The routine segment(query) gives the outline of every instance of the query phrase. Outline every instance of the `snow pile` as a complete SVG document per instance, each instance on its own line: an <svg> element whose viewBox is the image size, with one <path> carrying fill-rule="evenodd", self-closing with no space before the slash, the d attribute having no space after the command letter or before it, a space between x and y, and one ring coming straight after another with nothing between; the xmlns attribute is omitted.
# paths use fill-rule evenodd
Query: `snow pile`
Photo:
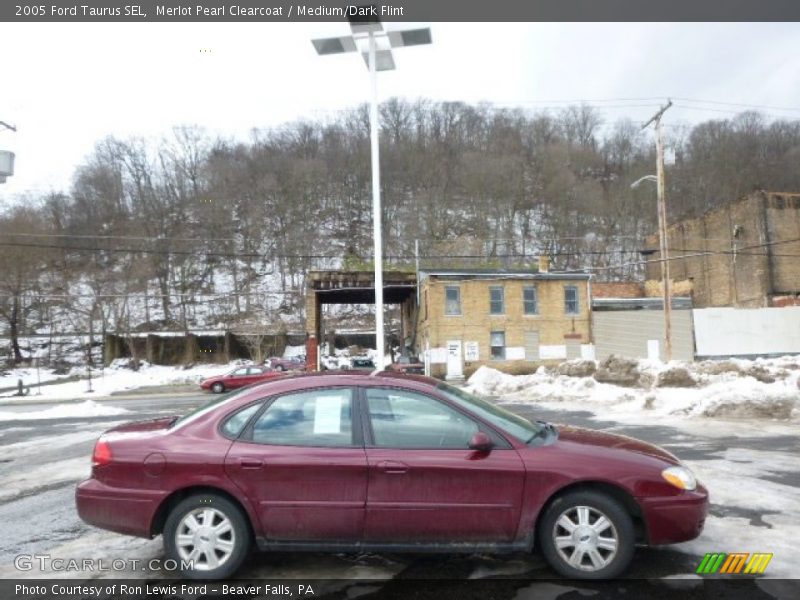
<svg viewBox="0 0 800 600"><path fill-rule="evenodd" d="M24 412L0 412L0 421L29 420L75 418L119 415L130 412L125 409L102 404L89 400L79 403L60 405L49 409L28 411Z"/></svg>
<svg viewBox="0 0 800 600"><path fill-rule="evenodd" d="M510 375L489 367L482 366L468 379L468 384L471 390L483 395L498 395L511 393L544 383L552 379L544 367L540 367L535 374L518 376Z"/></svg>
<svg viewBox="0 0 800 600"><path fill-rule="evenodd" d="M775 419L791 419L800 417L800 357L783 357L779 359L750 361L726 361L717 369L708 361L701 363L660 363L651 361L607 360L600 364L593 376L572 376L563 373L585 372L589 369L549 369L541 366L534 374L517 376L509 375L483 365L468 379L468 389L481 395L502 396L502 400L581 410L602 410L603 414L621 420L672 416L677 417L717 417Z"/></svg>

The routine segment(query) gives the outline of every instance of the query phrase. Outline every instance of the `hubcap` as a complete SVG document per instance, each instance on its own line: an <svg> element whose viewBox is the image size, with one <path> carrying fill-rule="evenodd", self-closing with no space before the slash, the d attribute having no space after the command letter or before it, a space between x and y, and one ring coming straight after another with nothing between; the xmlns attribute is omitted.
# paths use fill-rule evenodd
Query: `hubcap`
<svg viewBox="0 0 800 600"><path fill-rule="evenodd" d="M213 508L198 508L186 514L180 522L175 535L176 546L181 560L192 561L194 570L204 571L216 569L222 565L230 558L235 546L235 533L230 519L222 512Z"/></svg>
<svg viewBox="0 0 800 600"><path fill-rule="evenodd" d="M556 521L552 533L554 544L561 558L572 567L584 571L591 572L600 570L610 564L616 555L618 544L618 534L611 520L603 513L594 507L584 506L577 506L564 510Z"/></svg>

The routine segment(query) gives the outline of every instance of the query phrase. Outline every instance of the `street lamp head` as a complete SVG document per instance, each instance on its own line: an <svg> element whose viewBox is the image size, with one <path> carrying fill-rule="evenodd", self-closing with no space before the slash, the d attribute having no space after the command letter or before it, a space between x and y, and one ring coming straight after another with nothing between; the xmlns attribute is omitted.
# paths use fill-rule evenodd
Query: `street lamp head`
<svg viewBox="0 0 800 600"><path fill-rule="evenodd" d="M657 183L658 181L657 176L653 175L645 175L634 182L630 184L630 188L633 189L637 188L643 181L649 181Z"/></svg>
<svg viewBox="0 0 800 600"><path fill-rule="evenodd" d="M375 71L387 71L396 69L391 50L375 50ZM368 70L370 66L369 60L369 51L361 53Z"/></svg>
<svg viewBox="0 0 800 600"><path fill-rule="evenodd" d="M0 150L0 178L2 178L0 183L5 182L6 177L14 175L14 160L15 156L13 152Z"/></svg>
<svg viewBox="0 0 800 600"><path fill-rule="evenodd" d="M422 29L404 30L387 32L390 44L392 48L431 44L432 40L431 32L430 28L420 28Z"/></svg>
<svg viewBox="0 0 800 600"><path fill-rule="evenodd" d="M320 55L336 54L350 52L355 52L357 49L353 36L342 36L340 37L327 38L311 40L319 56Z"/></svg>
<svg viewBox="0 0 800 600"><path fill-rule="evenodd" d="M318 55L327 55L361 51L365 64L369 70L369 51L362 42L368 37L382 42L383 48L375 48L375 71L386 71L395 69L395 63L393 58L392 49L412 46L432 44L432 37L430 28L424 28L384 32L381 24L376 16L358 16L348 17L354 35L315 39L311 41ZM387 39L389 48L384 47Z"/></svg>

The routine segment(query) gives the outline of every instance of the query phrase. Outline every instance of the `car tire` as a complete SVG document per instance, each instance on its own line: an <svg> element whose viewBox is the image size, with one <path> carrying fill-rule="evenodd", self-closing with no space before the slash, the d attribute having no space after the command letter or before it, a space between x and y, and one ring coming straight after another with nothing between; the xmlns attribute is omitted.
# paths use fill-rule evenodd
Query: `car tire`
<svg viewBox="0 0 800 600"><path fill-rule="evenodd" d="M635 533L632 518L626 509L616 500L608 495L592 491L575 491L556 498L546 510L541 520L538 533L538 541L543 554L550 566L566 577L574 579L606 579L618 576L627 568L633 557L635 546Z"/></svg>
<svg viewBox="0 0 800 600"><path fill-rule="evenodd" d="M168 515L163 532L164 548L166 558L176 561L180 575L193 579L223 579L232 576L239 568L249 553L251 544L251 534L246 517L234 503L224 497L212 494L203 494L189 497L177 504ZM194 568L185 568L181 565L190 560L194 560ZM198 533L191 534L193 526ZM215 533L215 528L223 533ZM196 550L196 557L192 557Z"/></svg>
<svg viewBox="0 0 800 600"><path fill-rule="evenodd" d="M282 365L278 364L275 368L276 371L281 371L281 372L286 370L286 368Z"/></svg>
<svg viewBox="0 0 800 600"><path fill-rule="evenodd" d="M225 390L225 385L220 382L215 382L210 388L213 393L223 393Z"/></svg>

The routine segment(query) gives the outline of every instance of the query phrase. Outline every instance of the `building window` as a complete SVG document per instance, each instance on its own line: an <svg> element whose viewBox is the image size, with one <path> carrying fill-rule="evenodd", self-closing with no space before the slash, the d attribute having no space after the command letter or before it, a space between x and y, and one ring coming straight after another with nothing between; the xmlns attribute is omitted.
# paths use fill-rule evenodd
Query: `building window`
<svg viewBox="0 0 800 600"><path fill-rule="evenodd" d="M537 290L535 286L524 286L523 291L524 315L533 315L538 314L538 301Z"/></svg>
<svg viewBox="0 0 800 600"><path fill-rule="evenodd" d="M568 285L564 287L565 301L565 310L566 314L579 314L579 298L577 286Z"/></svg>
<svg viewBox="0 0 800 600"><path fill-rule="evenodd" d="M457 286L445 286L445 315L461 315L461 307L460 288Z"/></svg>
<svg viewBox="0 0 800 600"><path fill-rule="evenodd" d="M505 360L505 333L501 331L496 331L490 333L491 360Z"/></svg>
<svg viewBox="0 0 800 600"><path fill-rule="evenodd" d="M504 300L504 288L501 286L490 286L489 290L490 294L490 315L501 315L505 313Z"/></svg>

